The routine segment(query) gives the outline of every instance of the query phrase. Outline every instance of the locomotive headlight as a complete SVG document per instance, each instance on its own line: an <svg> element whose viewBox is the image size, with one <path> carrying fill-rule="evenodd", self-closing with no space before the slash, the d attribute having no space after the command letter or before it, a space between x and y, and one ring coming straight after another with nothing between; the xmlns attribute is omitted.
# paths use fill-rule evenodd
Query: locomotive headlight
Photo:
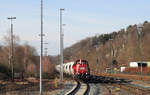
<svg viewBox="0 0 150 95"><path fill-rule="evenodd" d="M80 70L84 70L85 68L84 67L80 67Z"/></svg>

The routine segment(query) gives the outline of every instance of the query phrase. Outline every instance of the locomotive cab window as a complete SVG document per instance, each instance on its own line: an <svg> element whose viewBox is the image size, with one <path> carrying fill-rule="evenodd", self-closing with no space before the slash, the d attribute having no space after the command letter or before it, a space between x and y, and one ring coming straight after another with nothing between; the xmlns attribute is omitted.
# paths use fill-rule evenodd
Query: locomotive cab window
<svg viewBox="0 0 150 95"><path fill-rule="evenodd" d="M83 60L82 64L86 64L85 60L84 62Z"/></svg>
<svg viewBox="0 0 150 95"><path fill-rule="evenodd" d="M74 63L77 64L87 64L89 63L85 60L78 60Z"/></svg>
<svg viewBox="0 0 150 95"><path fill-rule="evenodd" d="M77 62L77 64L80 64L80 62Z"/></svg>

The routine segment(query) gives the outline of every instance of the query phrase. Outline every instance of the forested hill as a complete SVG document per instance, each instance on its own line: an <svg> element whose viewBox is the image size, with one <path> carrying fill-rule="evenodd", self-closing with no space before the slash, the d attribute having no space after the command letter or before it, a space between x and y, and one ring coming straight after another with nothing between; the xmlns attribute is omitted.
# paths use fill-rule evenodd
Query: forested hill
<svg viewBox="0 0 150 95"><path fill-rule="evenodd" d="M99 71L104 71L106 67L111 67L112 65L112 60L115 64L118 69L121 66L128 66L130 61L150 61L150 23L146 21L143 24L143 26L141 34L140 35L137 29L137 25L130 25L126 28L128 29L122 29L116 32L113 32L109 34L105 34L97 35L93 37L87 38L69 47L64 50L64 62L76 59L81 58L88 60L89 63L92 70L96 70L96 67L100 68L99 69Z"/></svg>

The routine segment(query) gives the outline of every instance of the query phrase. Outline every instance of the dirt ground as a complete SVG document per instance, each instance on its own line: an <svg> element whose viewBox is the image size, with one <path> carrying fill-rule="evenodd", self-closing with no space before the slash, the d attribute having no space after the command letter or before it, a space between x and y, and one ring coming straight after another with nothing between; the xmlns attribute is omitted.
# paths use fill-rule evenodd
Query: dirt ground
<svg viewBox="0 0 150 95"><path fill-rule="evenodd" d="M7 81L0 80L0 95L38 95L39 93L39 80L34 78L28 78L30 79L22 80L15 80L15 82ZM48 93L54 90L59 89L63 87L63 85L59 84L57 79L51 80L46 79L42 81L43 85L43 91L44 95L48 95Z"/></svg>

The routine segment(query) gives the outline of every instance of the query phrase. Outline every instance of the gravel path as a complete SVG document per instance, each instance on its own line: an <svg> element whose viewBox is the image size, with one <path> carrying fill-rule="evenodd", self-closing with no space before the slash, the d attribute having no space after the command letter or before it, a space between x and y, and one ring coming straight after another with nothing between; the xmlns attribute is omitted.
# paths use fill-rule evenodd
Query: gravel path
<svg viewBox="0 0 150 95"><path fill-rule="evenodd" d="M89 95L136 95L132 93L130 93L130 92L120 88L112 86L111 84L106 84L94 83L90 83L90 90Z"/></svg>
<svg viewBox="0 0 150 95"><path fill-rule="evenodd" d="M103 94L101 95L110 95L108 94L113 95L136 95L132 93L121 88L113 86L110 84L102 84L103 86Z"/></svg>
<svg viewBox="0 0 150 95"><path fill-rule="evenodd" d="M89 95L102 95L101 92L102 92L102 88L100 84L98 84L90 83L90 90Z"/></svg>

